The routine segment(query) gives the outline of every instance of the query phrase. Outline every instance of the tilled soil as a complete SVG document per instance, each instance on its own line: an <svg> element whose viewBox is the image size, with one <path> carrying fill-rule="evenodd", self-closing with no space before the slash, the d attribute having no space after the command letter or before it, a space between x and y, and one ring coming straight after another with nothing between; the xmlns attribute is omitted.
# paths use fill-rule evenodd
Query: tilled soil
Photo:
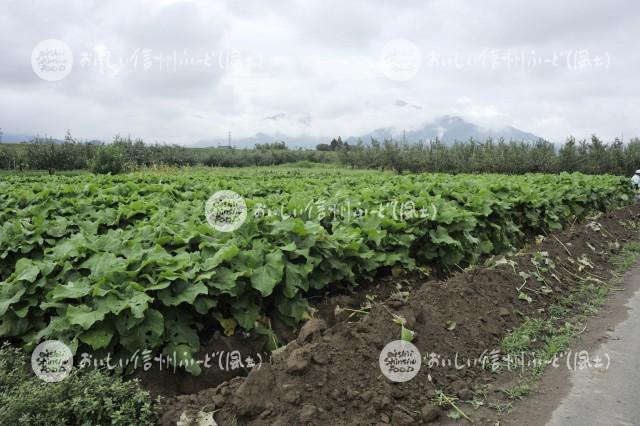
<svg viewBox="0 0 640 426"><path fill-rule="evenodd" d="M183 413L214 412L217 424L278 425L372 425L385 424L402 425L451 422L432 401L437 389L467 401L477 385L495 382L500 376L479 365L462 368L427 368L428 354L439 354L450 359L471 360L499 347L505 334L522 323L524 317L544 315L545 309L559 297L569 294L586 274L605 281L611 277L610 257L637 234L631 224L640 220L640 205L632 205L547 236L514 256L492 259L486 265L461 272L444 281L426 281L405 298L393 295L381 303L374 303L369 312L329 326L321 319L310 320L301 329L298 337L272 357L272 361L252 370L247 377L236 377L213 388L165 400L160 424L173 426ZM416 332L413 342L424 357L422 368L416 377L405 383L393 383L381 373L379 365L380 352L386 344L400 338L400 326L393 321L393 313L406 319L406 327ZM535 261L545 251L554 264L554 268L536 268ZM551 291L544 292L532 273L540 271ZM530 302L519 297L520 289L530 297ZM519 272L528 272L532 276L526 279ZM479 423L487 419L473 419Z"/></svg>

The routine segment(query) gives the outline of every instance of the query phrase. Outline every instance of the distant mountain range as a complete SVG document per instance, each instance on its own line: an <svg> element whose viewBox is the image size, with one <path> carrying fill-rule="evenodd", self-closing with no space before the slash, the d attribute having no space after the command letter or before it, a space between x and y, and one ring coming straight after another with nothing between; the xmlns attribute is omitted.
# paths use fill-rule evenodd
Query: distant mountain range
<svg viewBox="0 0 640 426"><path fill-rule="evenodd" d="M263 144L281 141L285 141L288 147L293 147L314 148L317 144L329 143L333 137L318 137L306 135L298 136L291 136L280 133L271 134L261 133L257 133L256 135L244 138L233 138L230 145L236 148L252 148L257 144ZM230 146L227 140L221 140L207 139L188 145L191 147L198 148L224 146Z"/></svg>
<svg viewBox="0 0 640 426"><path fill-rule="evenodd" d="M439 118L432 122L425 125L417 130L403 132L403 130L391 127L377 129L365 135L358 137L349 137L346 142L355 143L359 138L364 142L369 142L372 138L381 141L392 138L396 140L404 138L407 142L429 141L437 138L445 144L452 144L457 141L467 141L472 138L476 140L485 140L489 138L496 139L503 138L507 141L512 140L531 142L538 141L539 137L531 133L520 130L510 126L499 129L486 129L466 121L460 117L447 115Z"/></svg>
<svg viewBox="0 0 640 426"><path fill-rule="evenodd" d="M33 135L23 134L3 133L0 138L1 143L16 143L27 142L33 139L34 137Z"/></svg>
<svg viewBox="0 0 640 426"><path fill-rule="evenodd" d="M368 144L372 138L381 141L389 139L399 140L403 139L410 143L421 141L428 141L437 138L445 144L452 144L456 141L466 141L472 138L476 140L484 140L488 138L533 142L541 139L536 135L510 126L499 129L487 129L469 122L458 116L446 115L426 124L417 130L402 131L403 129L392 127L380 128L359 136L346 136L341 135L343 140L354 145L359 139ZM272 134L259 133L250 137L232 139L231 145L238 148L251 148L258 144L272 143L278 141L285 141L289 147L295 148L299 147L312 148L319 144L325 144L340 135L332 135L323 137L305 135L294 136L278 133ZM18 143L33 140L34 135L5 133L1 139L3 143ZM206 147L226 146L230 143L225 139L208 139L196 142L187 146L199 148ZM271 117L267 117L266 120L280 120L282 113ZM311 120L305 116L298 121Z"/></svg>
<svg viewBox="0 0 640 426"><path fill-rule="evenodd" d="M10 144L14 144L27 143L40 136L29 135L25 134L3 134L1 138L0 137L0 142ZM63 144L65 139L51 138L46 136L45 138L52 141L57 144ZM82 141L89 144L104 144L104 142L99 140L93 139L95 140Z"/></svg>
<svg viewBox="0 0 640 426"><path fill-rule="evenodd" d="M380 128L359 136L342 137L343 141L354 144L361 140L365 143L369 143L372 138L381 141L388 139L400 140L404 137L408 143L433 140L437 138L445 144L452 144L456 141L467 141L472 138L479 140L503 138L508 141L513 140L531 142L541 139L536 135L510 126L499 129L487 129L469 122L457 116L446 115L426 124L417 130L410 130L403 132L403 129L392 127ZM306 136L305 135L293 137L282 134L273 134L259 133L251 137L232 140L232 146L241 148L252 147L256 145L278 141L285 141L289 147L303 147L310 148L322 143L329 143L336 135L324 137ZM211 140L203 140L191 146L197 147L224 146L228 145L228 141L218 142Z"/></svg>

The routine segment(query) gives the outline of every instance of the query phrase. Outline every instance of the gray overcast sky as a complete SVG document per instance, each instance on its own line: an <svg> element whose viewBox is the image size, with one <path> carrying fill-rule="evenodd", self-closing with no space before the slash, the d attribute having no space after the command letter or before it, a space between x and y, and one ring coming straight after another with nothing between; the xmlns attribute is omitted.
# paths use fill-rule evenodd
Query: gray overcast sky
<svg viewBox="0 0 640 426"><path fill-rule="evenodd" d="M586 137L594 133L606 138L640 136L640 121L637 114L640 103L640 1L547 1L443 1L321 0L267 2L263 1L87 0L0 0L0 52L0 125L6 133L48 134L59 138L70 128L75 137L109 139L118 134L183 144L224 137L229 129L236 136L249 136L259 132L317 136L358 135L380 127L416 128L440 115L455 114L484 127L513 126L559 142L569 135ZM44 81L33 70L31 58L35 45L46 39L59 39L70 47L74 61L70 74L59 81Z"/></svg>

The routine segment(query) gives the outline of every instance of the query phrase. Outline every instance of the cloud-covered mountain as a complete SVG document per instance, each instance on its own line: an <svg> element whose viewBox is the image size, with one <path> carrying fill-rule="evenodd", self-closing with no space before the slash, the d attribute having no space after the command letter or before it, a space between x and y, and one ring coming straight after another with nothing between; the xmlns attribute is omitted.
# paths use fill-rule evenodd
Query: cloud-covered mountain
<svg viewBox="0 0 640 426"><path fill-rule="evenodd" d="M365 143L369 143L372 138L381 141L388 139L400 140L404 137L408 143L433 140L437 138L445 144L452 144L456 141L467 141L472 138L481 141L491 138L495 140L502 138L507 141L511 140L533 142L540 139L537 135L509 126L498 129L488 129L469 122L457 116L446 115L426 124L417 130L404 131L396 127L379 128L363 135L346 137L342 135L342 139L351 144L355 144L360 140ZM304 135L298 136L290 136L280 133L273 134L259 133L251 137L232 140L232 146L240 148L250 148L256 145L278 141L285 141L289 147L300 147L311 148L321 143L329 143L336 135L321 137ZM201 141L193 145L201 147L227 145L227 141L220 139L220 141L209 140ZM270 121L275 118L269 117Z"/></svg>
<svg viewBox="0 0 640 426"><path fill-rule="evenodd" d="M391 127L385 128L380 128L359 137L351 137L346 140L350 143L356 143L359 139L365 142L369 142L372 138L381 141L392 138L398 140L403 138L408 142L428 141L437 138L447 144L451 144L457 141L467 141L472 138L476 140L485 140L489 138L496 139L503 138L508 141L512 140L533 142L539 139L539 137L531 133L520 130L510 126L499 129L487 129L466 121L460 117L447 115L439 118L432 122L426 124L422 127L416 130L404 131L401 129Z"/></svg>

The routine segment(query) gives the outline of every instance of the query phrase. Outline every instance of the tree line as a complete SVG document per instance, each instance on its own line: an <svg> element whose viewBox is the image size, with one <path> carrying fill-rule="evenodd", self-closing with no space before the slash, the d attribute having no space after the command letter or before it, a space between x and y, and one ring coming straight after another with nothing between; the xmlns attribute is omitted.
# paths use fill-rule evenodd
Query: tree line
<svg viewBox="0 0 640 426"><path fill-rule="evenodd" d="M106 144L96 142L76 141L68 133L64 140L60 141L45 137L38 137L27 143L17 144L0 144L0 169L33 170L45 170L52 174L57 171L80 170L86 169L98 173L118 173L133 170L140 167L148 167L156 165L184 166L198 164L198 159L184 147L176 145L156 144L146 144L141 140L116 136L112 143Z"/></svg>
<svg viewBox="0 0 640 426"><path fill-rule="evenodd" d="M510 174L535 173L580 172L588 174L601 174L632 175L636 169L640 169L640 139L634 138L625 144L619 138L607 144L594 135L590 140L579 140L570 137L563 145L558 146L541 139L532 143L524 142L496 140L457 142L451 145L447 145L438 140L415 143L404 143L392 140L379 141L373 140L368 144L345 145L338 152L339 160L342 164L357 168L369 168L394 171L398 173L410 172L483 173L501 173Z"/></svg>
<svg viewBox="0 0 640 426"><path fill-rule="evenodd" d="M595 136L588 140L569 139L560 147L541 139L535 142L524 142L487 139L483 141L470 140L447 145L437 139L429 142L407 143L393 140L347 143L338 138L315 149L289 149L284 141L258 145L254 149L218 148L189 148L176 145L148 144L139 139L117 136L111 144L76 141L68 134L62 142L48 138L37 138L27 144L0 144L0 169L45 170L52 174L58 171L86 169L96 173L118 173L160 165L180 167L199 165L217 167L267 166L301 162L339 164L354 168L389 170L397 172L497 173L518 174L531 172L552 173L565 171L598 174L630 175L640 167L640 139L636 138L624 143L619 139L606 143Z"/></svg>
<svg viewBox="0 0 640 426"><path fill-rule="evenodd" d="M254 149L237 149L211 150L202 162L203 165L214 167L234 167L267 166L278 165L292 163L306 162L326 164L327 163L337 163L337 154L329 152L322 152L314 150L292 150L280 147L274 149L261 147Z"/></svg>
<svg viewBox="0 0 640 426"><path fill-rule="evenodd" d="M39 137L27 143L17 144L0 144L0 169L31 170L45 170L52 174L58 171L81 170L89 170L96 173L110 173L114 174L143 168L163 165L177 167L201 165L215 167L233 167L266 166L300 162L325 163L336 163L337 157L335 153L301 149L290 150L283 141L256 145L255 149L215 148L189 148L177 145L155 144L147 144L140 140L116 136L112 143L108 144L74 140L68 133L63 141Z"/></svg>

